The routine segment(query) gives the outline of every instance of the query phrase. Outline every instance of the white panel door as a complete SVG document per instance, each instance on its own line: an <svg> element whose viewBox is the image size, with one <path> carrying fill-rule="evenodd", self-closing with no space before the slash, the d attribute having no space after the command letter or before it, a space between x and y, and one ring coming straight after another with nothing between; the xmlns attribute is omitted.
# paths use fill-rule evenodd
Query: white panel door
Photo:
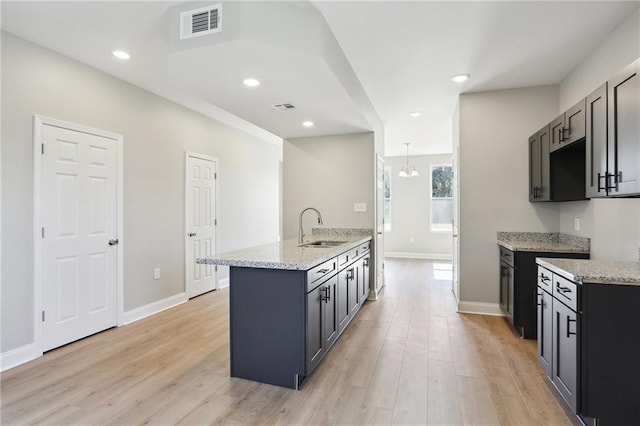
<svg viewBox="0 0 640 426"><path fill-rule="evenodd" d="M384 161L378 154L377 158L376 181L376 215L377 219L376 228L376 245L375 249L376 265L376 280L375 287L376 293L385 285L384 266Z"/></svg>
<svg viewBox="0 0 640 426"><path fill-rule="evenodd" d="M215 213L215 181L217 177L215 161L189 155L187 159L186 174L186 228L187 234L186 238L187 260L187 297L192 298L212 290L216 289L216 276L214 266L197 264L195 260L200 257L211 257L215 252L215 228L216 224Z"/></svg>
<svg viewBox="0 0 640 426"><path fill-rule="evenodd" d="M117 325L117 204L116 182L117 170L117 143L112 139L43 124L42 131L43 152L42 157L42 261L43 351L49 350Z"/></svg>

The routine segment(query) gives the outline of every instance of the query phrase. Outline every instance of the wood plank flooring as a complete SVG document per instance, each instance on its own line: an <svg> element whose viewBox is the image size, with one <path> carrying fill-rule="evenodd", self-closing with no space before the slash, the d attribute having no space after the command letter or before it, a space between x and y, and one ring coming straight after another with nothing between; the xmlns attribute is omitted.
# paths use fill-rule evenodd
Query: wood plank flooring
<svg viewBox="0 0 640 426"><path fill-rule="evenodd" d="M433 262L393 259L386 262L387 284L378 302L368 302L300 392L229 377L228 290L223 290L207 294L174 308L124 327L107 331L47 353L41 358L3 373L1 381L1 423L5 425L40 424L115 424L119 425L164 424L200 425L209 424L244 425L253 424L294 425L301 424L424 425L570 425L575 423L553 395L535 358L535 342L518 339L500 317L457 314L450 281L434 279Z"/></svg>

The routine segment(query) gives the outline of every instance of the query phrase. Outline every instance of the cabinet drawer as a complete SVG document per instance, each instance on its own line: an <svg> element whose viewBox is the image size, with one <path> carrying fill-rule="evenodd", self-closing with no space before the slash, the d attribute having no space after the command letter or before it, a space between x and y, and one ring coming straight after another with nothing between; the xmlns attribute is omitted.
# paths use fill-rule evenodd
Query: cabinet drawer
<svg viewBox="0 0 640 426"><path fill-rule="evenodd" d="M553 287L552 283L553 275L550 271L538 265L537 285L541 288L548 292L549 294L553 294Z"/></svg>
<svg viewBox="0 0 640 426"><path fill-rule="evenodd" d="M340 269L346 266L358 257L359 251L359 247L357 247L352 249L347 252L343 253L338 256L338 268Z"/></svg>
<svg viewBox="0 0 640 426"><path fill-rule="evenodd" d="M509 266L514 267L514 252L503 247L500 247L500 260L508 264Z"/></svg>
<svg viewBox="0 0 640 426"><path fill-rule="evenodd" d="M370 251L370 241L367 241L359 246L359 255L363 255L366 253L364 252Z"/></svg>
<svg viewBox="0 0 640 426"><path fill-rule="evenodd" d="M577 285L573 282L562 277L556 274L553 274L553 296L573 310L577 312Z"/></svg>
<svg viewBox="0 0 640 426"><path fill-rule="evenodd" d="M316 285L320 283L323 278L328 278L333 275L337 272L337 258L333 258L311 269L307 273L307 284L306 291L308 292L312 290Z"/></svg>

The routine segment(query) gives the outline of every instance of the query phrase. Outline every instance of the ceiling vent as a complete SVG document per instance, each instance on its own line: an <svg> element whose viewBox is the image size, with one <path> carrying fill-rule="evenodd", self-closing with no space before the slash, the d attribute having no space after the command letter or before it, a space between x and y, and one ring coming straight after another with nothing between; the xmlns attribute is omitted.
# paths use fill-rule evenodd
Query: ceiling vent
<svg viewBox="0 0 640 426"><path fill-rule="evenodd" d="M179 13L180 15L180 40L184 39L216 33L221 31L221 25L222 5L218 4Z"/></svg>
<svg viewBox="0 0 640 426"><path fill-rule="evenodd" d="M272 105L272 107L280 111L285 111L293 109L295 109L295 107L293 104L289 103L282 103L280 104L276 104Z"/></svg>

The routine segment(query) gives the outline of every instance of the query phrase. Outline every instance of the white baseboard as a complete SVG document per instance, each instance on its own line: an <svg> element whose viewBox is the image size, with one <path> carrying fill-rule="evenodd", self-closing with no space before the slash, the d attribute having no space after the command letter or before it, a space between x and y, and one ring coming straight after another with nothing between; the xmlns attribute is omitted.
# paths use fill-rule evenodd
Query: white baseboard
<svg viewBox="0 0 640 426"><path fill-rule="evenodd" d="M183 292L155 302L124 312L124 325L134 322L160 312L178 305L187 302L188 298L185 292Z"/></svg>
<svg viewBox="0 0 640 426"><path fill-rule="evenodd" d="M220 289L224 288L229 287L230 280L228 277L220 280L219 279L218 288L219 289Z"/></svg>
<svg viewBox="0 0 640 426"><path fill-rule="evenodd" d="M0 354L0 371L4 371L33 360L43 355L42 352L37 351L35 343L31 343L26 345L16 348Z"/></svg>
<svg viewBox="0 0 640 426"><path fill-rule="evenodd" d="M407 252L385 252L384 255L385 258L402 258L415 259L438 260L452 261L452 254L434 253L429 253Z"/></svg>
<svg viewBox="0 0 640 426"><path fill-rule="evenodd" d="M486 315L497 316L504 316L500 308L499 304L495 303L474 302L466 301L459 301L457 311L459 313L465 313Z"/></svg>

